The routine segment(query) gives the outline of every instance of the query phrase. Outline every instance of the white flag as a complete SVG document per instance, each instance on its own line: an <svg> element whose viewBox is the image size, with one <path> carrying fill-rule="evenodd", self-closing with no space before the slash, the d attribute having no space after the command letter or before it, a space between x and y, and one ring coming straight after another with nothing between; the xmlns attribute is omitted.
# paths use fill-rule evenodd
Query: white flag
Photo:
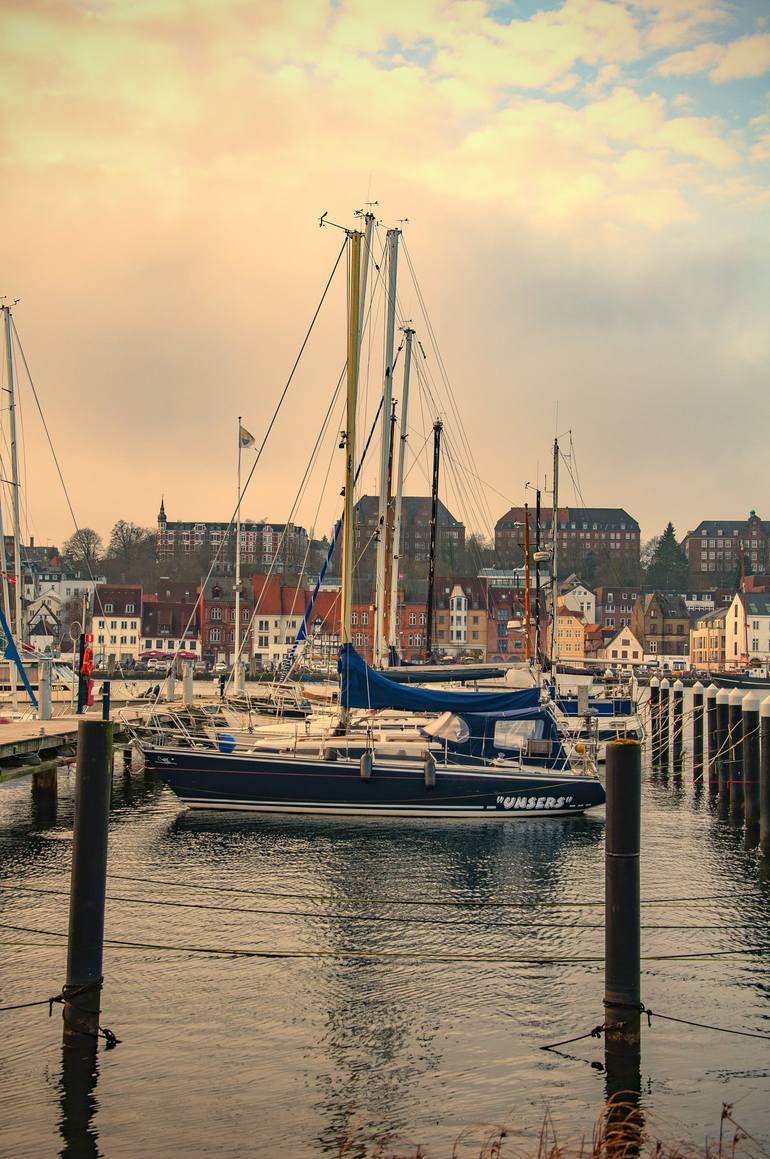
<svg viewBox="0 0 770 1159"><path fill-rule="evenodd" d="M255 443L255 437L247 431L241 424L239 427L239 439L240 447L244 449L254 445Z"/></svg>

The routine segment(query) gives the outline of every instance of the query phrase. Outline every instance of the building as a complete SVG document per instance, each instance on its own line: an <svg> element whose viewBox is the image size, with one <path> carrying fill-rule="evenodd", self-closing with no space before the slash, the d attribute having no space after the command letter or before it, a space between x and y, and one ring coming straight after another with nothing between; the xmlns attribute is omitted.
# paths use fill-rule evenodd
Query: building
<svg viewBox="0 0 770 1159"><path fill-rule="evenodd" d="M686 605L682 596L659 592L653 592L638 596L634 605L631 617L631 630L644 649L645 656L650 658L687 655L689 644L690 620Z"/></svg>
<svg viewBox="0 0 770 1159"><path fill-rule="evenodd" d="M606 586L599 586L594 589L596 603L595 622L600 625L606 638L611 639L621 627L630 626L633 608L641 593L641 588L627 585L613 585L612 587Z"/></svg>
<svg viewBox="0 0 770 1159"><path fill-rule="evenodd" d="M142 618L142 650L139 658L150 658L149 653L159 659L159 654L174 655L178 654L187 659L202 659L202 648L200 634L200 608L198 600L198 589L193 585L162 580L157 593L144 595Z"/></svg>
<svg viewBox="0 0 770 1159"><path fill-rule="evenodd" d="M618 631L613 639L604 647L599 650L598 658L606 661L614 666L630 668L643 662L644 656L644 649L641 643L628 626L624 626Z"/></svg>
<svg viewBox="0 0 770 1159"><path fill-rule="evenodd" d="M208 560L217 557L217 570L224 574L234 568L235 553L234 549L235 527L227 522L168 522L162 499L158 517L157 555L160 562L201 552ZM245 519L241 525L241 563L270 567L277 559L285 567L301 565L308 548L308 535L305 529L291 523L256 522Z"/></svg>
<svg viewBox="0 0 770 1159"><path fill-rule="evenodd" d="M640 529L637 521L621 508L574 508L558 507L557 532L557 558L564 560L580 560L590 553L606 552L613 556L630 555L638 562L640 550ZM512 508L498 520L495 529L495 548L499 560L512 560L518 557L525 517L524 506ZM552 538L553 508L541 508L541 543L550 545ZM533 519L534 513L530 508L530 542L534 543Z"/></svg>
<svg viewBox="0 0 770 1159"><path fill-rule="evenodd" d="M585 659L585 641L586 623L581 614L570 609L560 601L556 623L555 648L551 650L553 655L558 659L567 662Z"/></svg>
<svg viewBox="0 0 770 1159"><path fill-rule="evenodd" d="M727 606L722 606L698 616L690 631L690 666L696 670L708 672L725 670L725 649Z"/></svg>
<svg viewBox="0 0 770 1159"><path fill-rule="evenodd" d="M586 624L594 624L596 620L596 596L586 585L581 582L577 575L573 574L558 585L560 601L568 609L581 615Z"/></svg>
<svg viewBox="0 0 770 1159"><path fill-rule="evenodd" d="M283 583L280 576L273 575L252 575L251 580L254 599L253 635L252 650L255 668L263 669L278 667L292 646L303 618L310 594L305 588Z"/></svg>
<svg viewBox="0 0 770 1159"><path fill-rule="evenodd" d="M451 656L458 656L467 652L474 654L480 659L484 659L488 636L487 623L488 617L486 588L477 577L454 579L441 577L436 580L434 592L433 647L436 652ZM507 625L509 616L506 611L504 622L506 632L501 634L507 641Z"/></svg>
<svg viewBox="0 0 770 1159"><path fill-rule="evenodd" d="M400 564L429 560L430 536L430 525L432 505L431 496L404 496L402 501L399 558ZM378 536L379 497L365 495L360 498L354 507L354 545L356 558L362 560L362 565L371 571L376 555L376 545ZM465 525L455 518L439 499L437 509L436 552L439 557L449 562L465 547Z"/></svg>
<svg viewBox="0 0 770 1159"><path fill-rule="evenodd" d="M770 595L763 593L739 593L735 594L732 602L727 610L725 644L725 664L727 668L742 668L752 664L766 666L770 661Z"/></svg>
<svg viewBox="0 0 770 1159"><path fill-rule="evenodd" d="M235 591L231 579L221 576L211 576L201 592L200 627L202 658L208 664L224 663L230 668L235 662ZM240 593L241 641L240 658L250 663L252 655L252 637L249 630L254 604L253 592L244 582Z"/></svg>
<svg viewBox="0 0 770 1159"><path fill-rule="evenodd" d="M741 574L742 564L746 573L763 573L770 570L770 522L761 520L753 509L746 520L704 520L694 530L687 533L682 545L688 560L691 573L736 577Z"/></svg>
<svg viewBox="0 0 770 1159"><path fill-rule="evenodd" d="M93 645L95 663L105 665L132 663L138 659L142 646L141 636L143 596L141 585L129 585L97 584L94 593L94 603L92 619Z"/></svg>

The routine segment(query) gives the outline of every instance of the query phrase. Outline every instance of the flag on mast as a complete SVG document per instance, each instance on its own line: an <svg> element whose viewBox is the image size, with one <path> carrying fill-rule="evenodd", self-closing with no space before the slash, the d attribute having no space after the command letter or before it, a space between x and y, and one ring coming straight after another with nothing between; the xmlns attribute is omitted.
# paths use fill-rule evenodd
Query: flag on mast
<svg viewBox="0 0 770 1159"><path fill-rule="evenodd" d="M239 443L241 448L245 449L255 444L255 438L243 425L239 425Z"/></svg>

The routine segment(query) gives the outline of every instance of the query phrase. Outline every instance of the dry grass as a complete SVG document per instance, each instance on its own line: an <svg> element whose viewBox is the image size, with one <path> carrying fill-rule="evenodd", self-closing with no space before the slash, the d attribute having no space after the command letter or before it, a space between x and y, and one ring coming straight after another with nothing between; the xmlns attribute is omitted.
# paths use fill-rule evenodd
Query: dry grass
<svg viewBox="0 0 770 1159"><path fill-rule="evenodd" d="M731 1104L723 1104L720 1120L701 1143L674 1138L639 1104L619 1098L608 1101L590 1137L560 1138L550 1114L546 1112L537 1139L498 1125L475 1125L468 1128L456 1139L450 1152L441 1153L427 1144L405 1142L388 1132L367 1142L349 1139L340 1142L337 1159L770 1159L770 1151L733 1119Z"/></svg>

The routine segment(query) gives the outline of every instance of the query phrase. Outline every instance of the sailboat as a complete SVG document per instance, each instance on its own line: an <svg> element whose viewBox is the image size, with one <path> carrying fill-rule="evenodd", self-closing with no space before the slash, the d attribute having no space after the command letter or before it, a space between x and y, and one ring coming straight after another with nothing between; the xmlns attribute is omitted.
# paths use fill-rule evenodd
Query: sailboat
<svg viewBox="0 0 770 1159"><path fill-rule="evenodd" d="M361 232L350 229L347 233L348 262L347 385L346 428L343 435L345 465L342 558L340 681L341 735L315 752L272 752L263 747L238 745L234 737L220 739L218 746L189 740L161 744L139 738L148 770L156 771L187 807L210 810L247 810L255 812L444 818L564 817L604 803L604 791L596 776L574 773L559 737L552 709L540 703L539 689L476 693L438 691L406 686L369 667L352 647L353 496L356 458L356 413L360 335ZM346 732L353 709L392 708L418 719L418 747L393 745L392 754L373 744L365 731L358 740Z"/></svg>

